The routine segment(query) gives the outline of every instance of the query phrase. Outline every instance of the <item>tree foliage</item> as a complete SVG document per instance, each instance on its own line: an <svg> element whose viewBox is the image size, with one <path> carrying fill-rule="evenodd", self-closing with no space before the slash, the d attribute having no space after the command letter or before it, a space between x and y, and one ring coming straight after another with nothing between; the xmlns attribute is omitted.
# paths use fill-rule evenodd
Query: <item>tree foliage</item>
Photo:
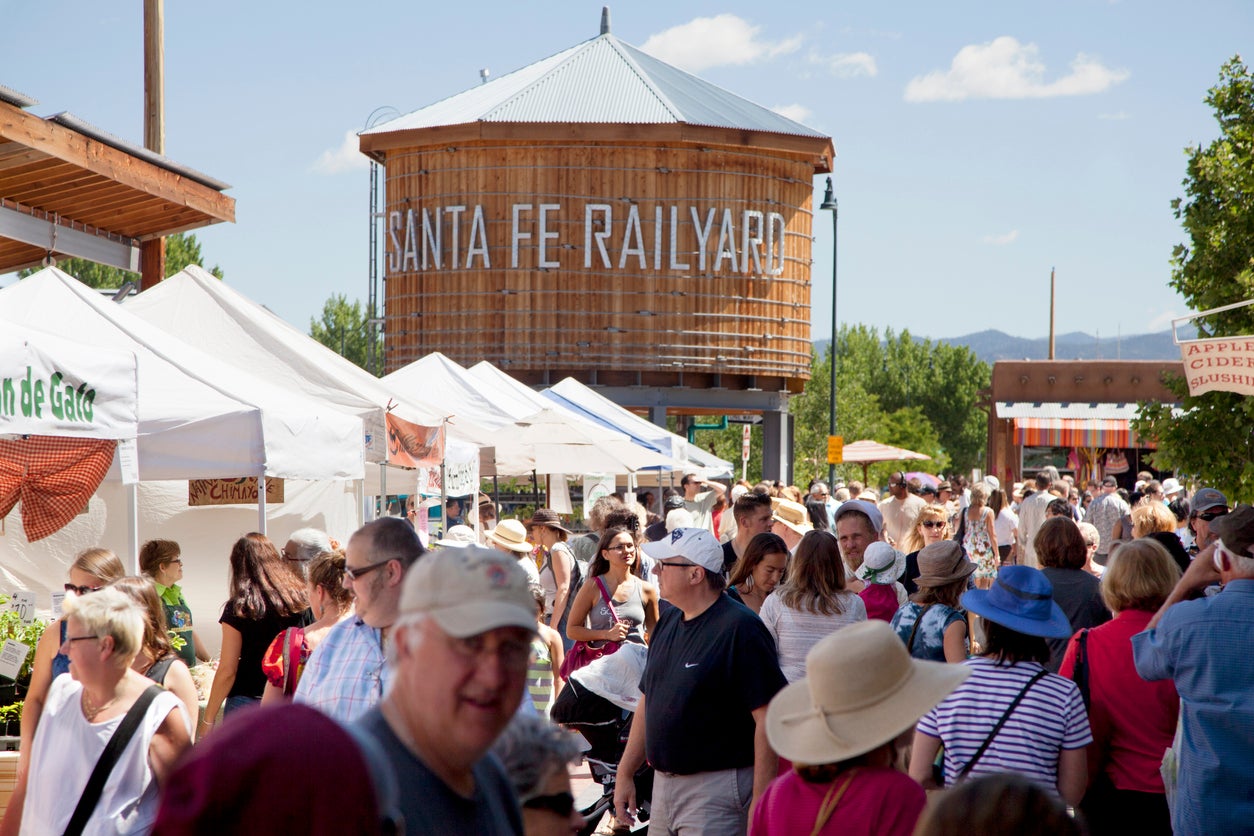
<svg viewBox="0 0 1254 836"><path fill-rule="evenodd" d="M888 330L882 338L875 328L858 325L841 327L837 341L837 432L848 443L862 439L872 439L929 455L933 460L919 463L919 469L935 473L957 471L983 466L988 412L978 403L980 390L990 386L990 368L967 349L913 338L906 330L898 334ZM812 358L811 376L803 392L790 400L789 408L794 424L793 483L803 487L814 478L828 478L826 458L830 402L830 351ZM741 450L740 426L713 434L715 453L738 464ZM762 429L753 428L749 476L753 482L760 478ZM891 471L901 468L902 462L871 466L868 477L876 484L884 482ZM861 465L839 465L836 472L845 479L862 478ZM705 443L706 433L699 433L699 441Z"/></svg>
<svg viewBox="0 0 1254 836"><path fill-rule="evenodd" d="M362 368L377 373L368 366L370 330L362 304L357 299L350 303L344 294L335 294L325 301L320 319L311 319L309 333L311 337ZM382 349L382 340L376 332L376 364L381 365Z"/></svg>
<svg viewBox="0 0 1254 836"><path fill-rule="evenodd" d="M78 258L69 258L58 262L57 267L90 287L101 289L117 289L128 281L139 283L140 274ZM165 277L170 277L191 264L204 265L201 246L192 233L179 233L166 238L166 258ZM218 279L222 279L224 274L218 265L206 269ZM24 270L19 273L19 279L33 274L37 270Z"/></svg>
<svg viewBox="0 0 1254 836"><path fill-rule="evenodd" d="M1172 207L1189 240L1173 248L1171 286L1180 292L1192 310L1206 310L1254 298L1254 77L1238 56L1222 65L1218 84L1210 89L1204 101L1213 109L1221 131L1209 145L1186 148L1187 162L1183 197L1172 200ZM1166 383L1180 401L1181 415L1170 404L1143 403L1133 429L1159 446L1150 459L1156 468L1171 469L1223 490L1230 498L1254 501L1254 401L1232 392L1211 392L1196 397L1188 396L1186 380L1175 375ZM1203 336L1222 337L1254 333L1254 306L1202 317L1195 322Z"/></svg>

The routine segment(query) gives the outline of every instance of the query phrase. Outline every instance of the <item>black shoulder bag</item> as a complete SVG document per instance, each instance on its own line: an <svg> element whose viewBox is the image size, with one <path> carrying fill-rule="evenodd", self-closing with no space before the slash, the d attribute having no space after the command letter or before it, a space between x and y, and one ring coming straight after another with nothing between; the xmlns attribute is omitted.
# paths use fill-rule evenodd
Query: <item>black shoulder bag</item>
<svg viewBox="0 0 1254 836"><path fill-rule="evenodd" d="M957 778L957 782L961 782L973 769L1003 726L1013 711L1033 685L1047 675L1047 671L1042 669L1035 674L1015 697L973 756L959 772Z"/></svg>
<svg viewBox="0 0 1254 836"><path fill-rule="evenodd" d="M77 836L81 834L99 802L106 782L119 757L137 730L150 704L164 689L158 685L150 685L138 698L126 714L101 754L92 772L71 818L64 832L64 836Z"/></svg>
<svg viewBox="0 0 1254 836"><path fill-rule="evenodd" d="M1087 635L1090 629L1086 628L1080 631L1077 637L1077 650L1073 672L1073 680L1079 689L1086 711L1091 707L1089 660L1087 648Z"/></svg>

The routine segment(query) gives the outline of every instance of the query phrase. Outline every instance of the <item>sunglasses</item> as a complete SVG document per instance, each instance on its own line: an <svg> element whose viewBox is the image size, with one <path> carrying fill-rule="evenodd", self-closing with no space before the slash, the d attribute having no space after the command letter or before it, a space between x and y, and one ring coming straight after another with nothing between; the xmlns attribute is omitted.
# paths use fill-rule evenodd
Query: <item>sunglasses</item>
<svg viewBox="0 0 1254 836"><path fill-rule="evenodd" d="M345 573L353 582L375 570L389 563L393 559L388 559L379 562L356 568L345 567Z"/></svg>
<svg viewBox="0 0 1254 836"><path fill-rule="evenodd" d="M98 586L79 586L69 583L64 583L64 590L67 592L73 592L78 595L83 596L101 589L104 587Z"/></svg>
<svg viewBox="0 0 1254 836"><path fill-rule="evenodd" d="M1230 512L1226 510L1222 510L1218 511L1214 511L1195 514L1194 516L1208 522L1212 521L1218 517L1226 515Z"/></svg>
<svg viewBox="0 0 1254 836"><path fill-rule="evenodd" d="M945 527L946 523L943 521L926 521L921 523L924 528L933 529L939 529Z"/></svg>
<svg viewBox="0 0 1254 836"><path fill-rule="evenodd" d="M544 810L563 817L569 817L574 809L574 798L570 792L562 792L549 795L537 796L522 802L521 807L529 809Z"/></svg>

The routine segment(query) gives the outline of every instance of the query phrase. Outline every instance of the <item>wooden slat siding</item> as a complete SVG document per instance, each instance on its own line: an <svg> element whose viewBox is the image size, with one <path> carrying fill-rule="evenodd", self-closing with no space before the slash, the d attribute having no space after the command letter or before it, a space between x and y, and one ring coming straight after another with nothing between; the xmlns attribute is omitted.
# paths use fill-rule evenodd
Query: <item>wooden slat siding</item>
<svg viewBox="0 0 1254 836"><path fill-rule="evenodd" d="M618 141L575 145L566 139L553 143L467 142L442 140L428 148L397 148L386 155L387 209L401 211L413 207L420 222L422 208L466 204L458 259L462 261L473 205L483 204L490 228L492 270L456 270L442 269L387 276L388 368L393 369L436 349L467 365L485 358L521 375L574 368L585 379L589 369L639 380L675 381L681 368L687 380L723 370L735 381L757 375L795 391L803 385L809 371L809 277L813 164L810 155L733 146L662 146ZM724 209L778 211L786 218L784 275L767 279L723 271L699 275L689 217L681 216L680 259L693 265L690 272L666 270L669 248L669 212L664 217L661 271L653 271L653 205ZM614 244L621 241L631 196L639 201L649 269L617 269L617 252L612 270L583 270L584 195L614 206ZM521 243L519 269L509 267L510 205L515 202L534 204L528 219L534 235L539 203L561 203L560 242L577 248L551 250L563 267L548 271L537 269L537 238ZM720 217L716 215L708 251L711 262L716 252ZM738 252L743 218L735 217ZM606 332L613 325L625 333Z"/></svg>

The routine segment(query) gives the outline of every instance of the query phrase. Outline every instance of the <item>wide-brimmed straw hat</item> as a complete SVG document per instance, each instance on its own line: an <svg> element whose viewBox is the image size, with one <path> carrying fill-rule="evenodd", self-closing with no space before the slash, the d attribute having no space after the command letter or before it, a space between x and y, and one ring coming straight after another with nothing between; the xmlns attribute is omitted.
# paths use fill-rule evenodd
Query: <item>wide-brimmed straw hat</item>
<svg viewBox="0 0 1254 836"><path fill-rule="evenodd" d="M527 530L523 523L514 519L508 519L500 522L492 531L487 534L487 539L492 542L507 550L520 553L531 552L534 546L527 541Z"/></svg>
<svg viewBox="0 0 1254 836"><path fill-rule="evenodd" d="M532 517L526 524L527 529L537 526L546 526L564 532L569 535L572 532L564 526L557 512L551 509L543 508L535 510Z"/></svg>
<svg viewBox="0 0 1254 836"><path fill-rule="evenodd" d="M1052 597L1052 584L1040 570L1029 566L1015 565L1000 569L992 587L987 590L976 589L965 592L959 600L964 608L998 624L1026 635L1048 638L1069 638L1073 632L1068 618Z"/></svg>
<svg viewBox="0 0 1254 836"><path fill-rule="evenodd" d="M853 624L819 641L806 656L806 677L783 688L769 704L766 721L767 737L776 752L797 764L820 765L847 760L875 749L913 727L919 718L938 703L969 675L968 667L913 659L887 621L872 620Z"/></svg>
<svg viewBox="0 0 1254 836"><path fill-rule="evenodd" d="M435 545L442 547L462 548L476 544L477 540L474 529L469 526L459 524L451 526L443 538L435 541Z"/></svg>
<svg viewBox="0 0 1254 836"><path fill-rule="evenodd" d="M778 497L772 497L773 519L784 525L796 534L803 536L813 529L808 512L804 505L790 500Z"/></svg>
<svg viewBox="0 0 1254 836"><path fill-rule="evenodd" d="M876 541L867 546L863 555L863 563L854 573L856 577L866 583L890 585L899 579L905 571L906 556L883 541Z"/></svg>
<svg viewBox="0 0 1254 836"><path fill-rule="evenodd" d="M914 580L917 586L930 587L939 587L969 576L976 570L975 564L967 559L961 546L954 540L940 540L924 547L918 554L918 561L920 576Z"/></svg>

